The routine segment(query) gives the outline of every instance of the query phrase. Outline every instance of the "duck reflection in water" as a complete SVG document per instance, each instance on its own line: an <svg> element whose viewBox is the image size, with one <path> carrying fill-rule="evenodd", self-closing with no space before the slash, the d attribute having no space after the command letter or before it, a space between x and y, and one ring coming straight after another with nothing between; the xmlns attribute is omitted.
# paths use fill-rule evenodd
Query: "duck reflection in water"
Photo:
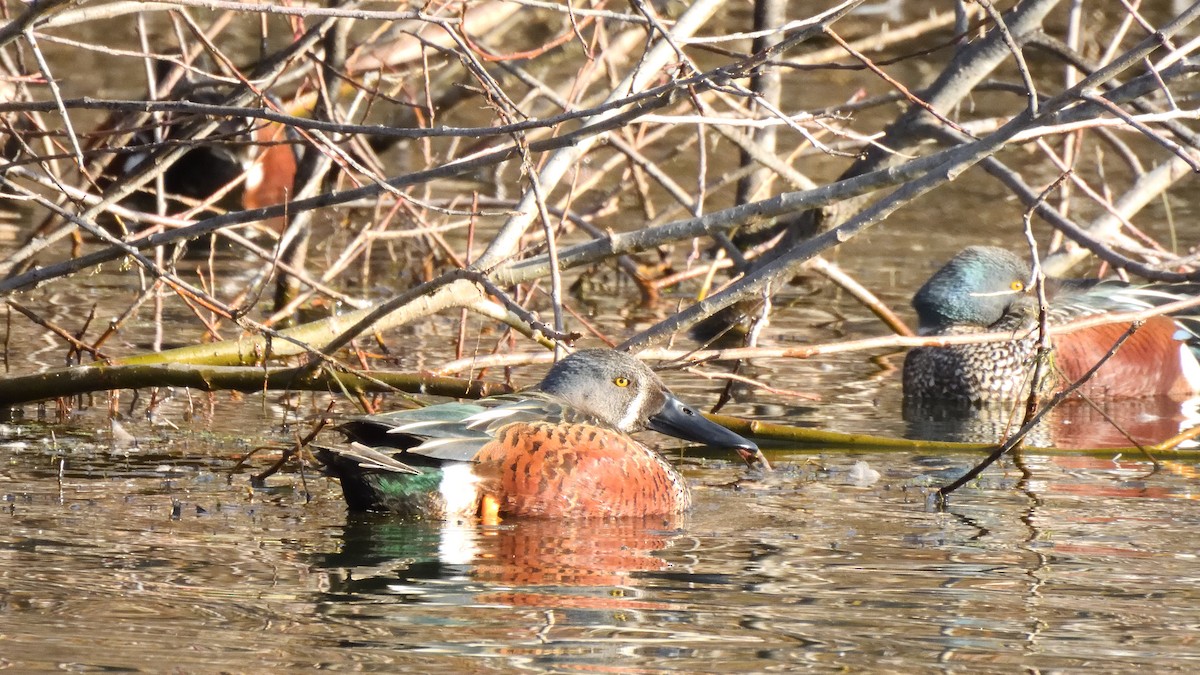
<svg viewBox="0 0 1200 675"><path fill-rule="evenodd" d="M1181 401L1166 397L1090 401L1071 399L1063 402L1048 414L1027 437L1027 443L1035 447L1084 449L1117 448L1157 444L1200 424L1200 398ZM1024 404L994 402L975 407L944 406L935 402L906 400L903 404L907 438L972 443L991 444L999 442L1018 429L1024 414Z"/></svg>
<svg viewBox="0 0 1200 675"><path fill-rule="evenodd" d="M488 527L466 522L458 524L403 520L370 514L352 514L342 533L340 550L317 559L317 567L324 570L326 592L341 601L455 604L487 604L542 607L549 609L635 610L665 609L666 605L639 600L637 590L645 578L665 571L673 565L663 555L682 534L661 519L624 519L601 521L528 519L515 526Z"/></svg>

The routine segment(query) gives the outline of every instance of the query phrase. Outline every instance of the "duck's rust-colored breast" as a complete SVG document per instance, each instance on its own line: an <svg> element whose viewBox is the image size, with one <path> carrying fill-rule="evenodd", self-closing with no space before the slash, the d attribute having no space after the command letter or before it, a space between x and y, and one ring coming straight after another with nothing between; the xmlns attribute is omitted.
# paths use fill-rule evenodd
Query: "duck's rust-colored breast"
<svg viewBox="0 0 1200 675"><path fill-rule="evenodd" d="M588 517L611 518L671 515L683 512L690 507L690 494L683 478L664 458L623 433L587 424L556 424L535 422L508 425L499 430L495 439L484 446L477 455L476 473L482 478L481 489L484 496L494 499L501 515L524 517Z"/></svg>

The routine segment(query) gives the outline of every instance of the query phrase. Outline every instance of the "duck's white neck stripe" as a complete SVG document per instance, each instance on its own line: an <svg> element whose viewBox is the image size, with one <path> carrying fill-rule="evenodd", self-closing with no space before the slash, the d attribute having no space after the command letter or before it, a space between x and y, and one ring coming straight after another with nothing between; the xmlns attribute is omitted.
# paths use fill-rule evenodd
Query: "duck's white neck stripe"
<svg viewBox="0 0 1200 675"><path fill-rule="evenodd" d="M622 431L628 431L632 429L635 422L639 421L643 407L649 392L647 387L643 386L639 388L626 413L617 423L617 428Z"/></svg>

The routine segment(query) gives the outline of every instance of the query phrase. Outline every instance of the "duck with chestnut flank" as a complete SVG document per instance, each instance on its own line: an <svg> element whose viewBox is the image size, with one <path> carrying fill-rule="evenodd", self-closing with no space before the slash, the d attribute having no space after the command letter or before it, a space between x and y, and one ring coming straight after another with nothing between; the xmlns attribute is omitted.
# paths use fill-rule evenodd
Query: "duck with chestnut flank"
<svg viewBox="0 0 1200 675"><path fill-rule="evenodd" d="M712 422L674 396L652 370L632 356L617 351L594 349L578 351L555 364L536 388L515 395L496 397L472 403L451 403L358 418L339 427L351 442L338 448L318 448L317 455L330 474L339 478L345 499L352 510L385 511L409 517L456 520L479 517L486 523L505 517L590 518L673 516L689 509L691 494L681 474L663 457L628 435L647 428L688 441L737 450L747 460L761 456L756 444Z"/></svg>
<svg viewBox="0 0 1200 675"><path fill-rule="evenodd" d="M970 246L953 257L920 288L913 299L921 334L933 336L997 332L1011 332L1011 341L915 348L908 353L904 363L903 384L905 399L979 405L986 402L1020 398L1029 393L1033 361L1037 351L1038 302L1030 287L1032 273L1030 265L1008 250L987 246ZM1148 396L1184 397L1200 391L1200 321L1197 316L1165 315L1149 318L1080 390L1091 398L1128 398ZM1200 285L1189 283L1159 283L1132 285L1116 279L1090 280L1047 279L1048 323L1056 326L1089 316L1149 309L1200 294ZM1129 327L1128 321L1087 327L1053 336L1052 366L1044 383L1046 392L1057 391L1077 380L1102 359Z"/></svg>

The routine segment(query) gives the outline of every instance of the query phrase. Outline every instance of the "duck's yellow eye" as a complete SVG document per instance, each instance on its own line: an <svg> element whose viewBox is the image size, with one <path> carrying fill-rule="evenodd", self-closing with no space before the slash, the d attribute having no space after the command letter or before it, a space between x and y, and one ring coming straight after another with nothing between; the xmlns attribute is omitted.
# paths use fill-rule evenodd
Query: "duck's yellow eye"
<svg viewBox="0 0 1200 675"><path fill-rule="evenodd" d="M1019 292L1025 290L1025 285L1023 281L1019 280L1015 280L1011 282L1010 287L1013 291Z"/></svg>
<svg viewBox="0 0 1200 675"><path fill-rule="evenodd" d="M614 378L613 382L616 386L624 388L629 386L630 381L627 377L619 376Z"/></svg>

